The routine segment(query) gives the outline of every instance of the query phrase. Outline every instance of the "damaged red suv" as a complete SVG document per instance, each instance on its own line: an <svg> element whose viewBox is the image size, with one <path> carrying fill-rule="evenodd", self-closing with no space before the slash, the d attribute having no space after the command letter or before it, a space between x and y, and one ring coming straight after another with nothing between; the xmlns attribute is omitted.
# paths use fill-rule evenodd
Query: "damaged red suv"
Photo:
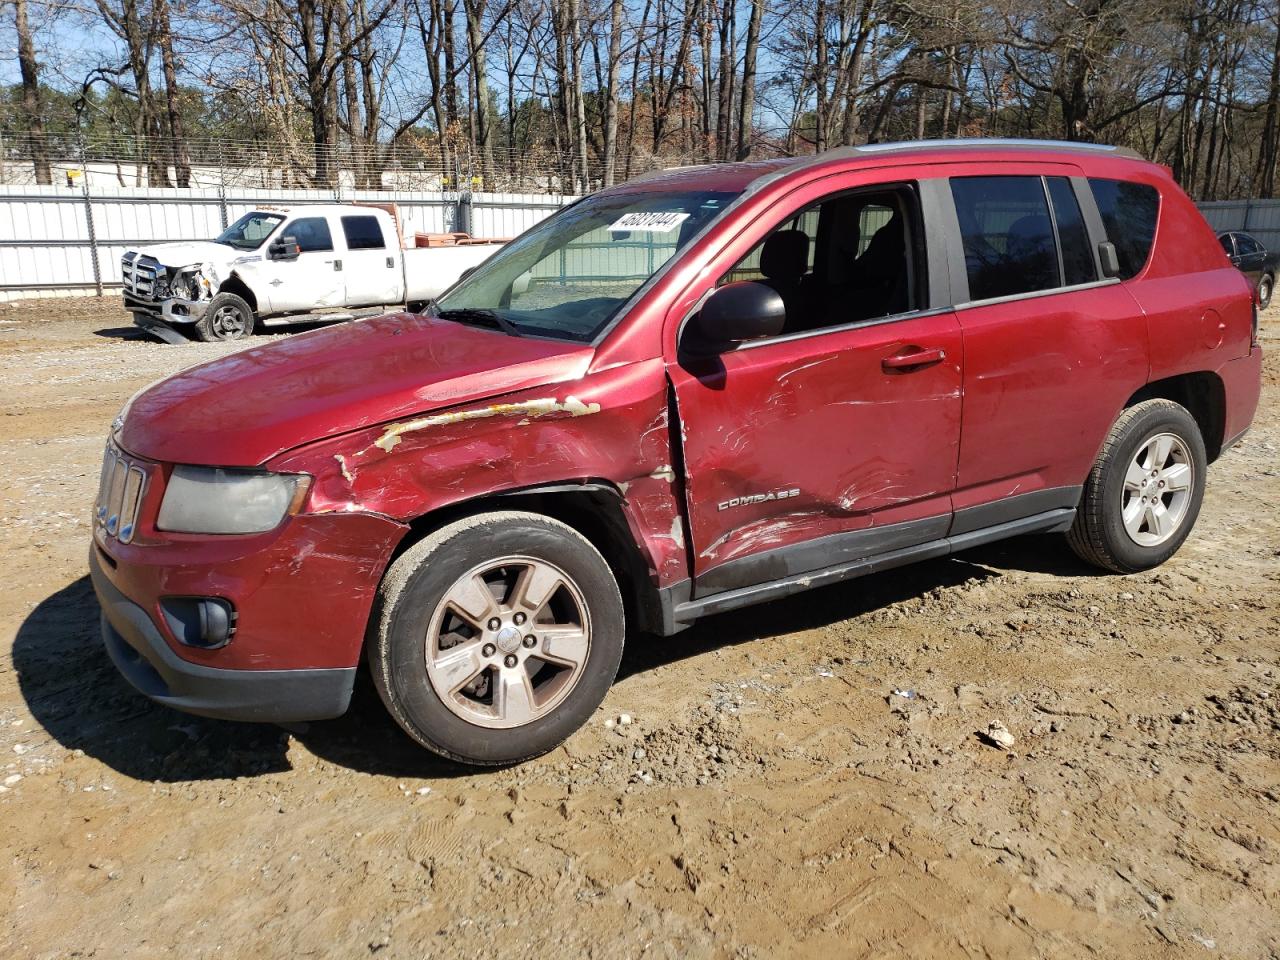
<svg viewBox="0 0 1280 960"><path fill-rule="evenodd" d="M626 636L675 633L701 617L1023 533L1059 531L1086 561L1123 574L1166 561L1192 532L1211 463L1249 427L1260 394L1260 357L1251 289L1167 170L1116 148L1033 142L969 141L855 147L809 158L672 170L577 201L515 240L426 308L305 334L191 369L140 392L116 419L105 458L90 562L107 650L129 682L158 702L209 716L284 723L344 713L362 655L391 714L421 745L478 765L515 762L553 749L595 711L614 678Z"/></svg>

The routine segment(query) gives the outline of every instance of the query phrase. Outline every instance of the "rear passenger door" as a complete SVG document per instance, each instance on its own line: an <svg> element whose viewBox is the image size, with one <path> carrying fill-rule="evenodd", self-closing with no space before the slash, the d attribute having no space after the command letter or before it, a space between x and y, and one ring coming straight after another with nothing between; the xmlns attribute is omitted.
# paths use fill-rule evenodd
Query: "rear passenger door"
<svg viewBox="0 0 1280 960"><path fill-rule="evenodd" d="M954 206L952 277L964 347L963 422L952 533L958 534L1074 505L1101 443L1124 402L1148 377L1147 329L1141 310L1118 280L1102 278L1093 237L1101 233L1088 182L1074 168L1056 165L1052 172L1022 167L1005 175L951 176L950 191Z"/></svg>
<svg viewBox="0 0 1280 960"><path fill-rule="evenodd" d="M403 273L398 238L389 232L381 218L371 213L341 214L340 221L347 250L345 256L343 270L346 280L346 303L354 307L393 304L403 302Z"/></svg>

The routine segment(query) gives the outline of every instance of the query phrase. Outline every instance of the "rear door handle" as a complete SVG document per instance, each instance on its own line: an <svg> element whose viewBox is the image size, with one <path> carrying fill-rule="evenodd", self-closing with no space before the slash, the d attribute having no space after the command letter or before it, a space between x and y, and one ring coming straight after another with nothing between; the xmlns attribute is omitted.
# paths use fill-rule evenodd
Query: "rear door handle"
<svg viewBox="0 0 1280 960"><path fill-rule="evenodd" d="M894 371L909 372L941 362L946 359L946 352L941 348L930 348L908 347L898 354L885 358L881 362L882 369L886 371Z"/></svg>
<svg viewBox="0 0 1280 960"><path fill-rule="evenodd" d="M335 259L333 262L335 272L336 271L340 271L344 268L342 267L343 261L340 259Z"/></svg>

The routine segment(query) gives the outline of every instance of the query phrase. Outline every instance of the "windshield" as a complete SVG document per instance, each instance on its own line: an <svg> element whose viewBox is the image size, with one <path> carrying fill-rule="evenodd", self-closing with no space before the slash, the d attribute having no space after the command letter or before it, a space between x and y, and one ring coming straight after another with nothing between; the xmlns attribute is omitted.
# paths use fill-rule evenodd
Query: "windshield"
<svg viewBox="0 0 1280 960"><path fill-rule="evenodd" d="M545 220L492 256L436 303L436 314L444 318L496 327L507 332L590 342L651 276L729 205L737 193L703 191L606 194L586 199Z"/></svg>
<svg viewBox="0 0 1280 960"><path fill-rule="evenodd" d="M257 249L283 219L282 215L254 211L244 215L228 227L222 234L217 237L215 242L228 245L241 250L250 250Z"/></svg>

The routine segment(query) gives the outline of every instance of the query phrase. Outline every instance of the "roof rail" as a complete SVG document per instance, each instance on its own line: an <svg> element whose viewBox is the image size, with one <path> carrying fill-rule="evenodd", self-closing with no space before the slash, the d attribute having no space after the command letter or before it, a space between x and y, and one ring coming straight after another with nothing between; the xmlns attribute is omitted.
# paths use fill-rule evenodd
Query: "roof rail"
<svg viewBox="0 0 1280 960"><path fill-rule="evenodd" d="M1112 145L1075 141L1022 138L949 138L891 142L862 145L852 148L860 153L873 153L922 148L963 148L978 149L995 147L1008 148L1065 150L1104 153L1138 159L1145 159L1132 149Z"/></svg>

